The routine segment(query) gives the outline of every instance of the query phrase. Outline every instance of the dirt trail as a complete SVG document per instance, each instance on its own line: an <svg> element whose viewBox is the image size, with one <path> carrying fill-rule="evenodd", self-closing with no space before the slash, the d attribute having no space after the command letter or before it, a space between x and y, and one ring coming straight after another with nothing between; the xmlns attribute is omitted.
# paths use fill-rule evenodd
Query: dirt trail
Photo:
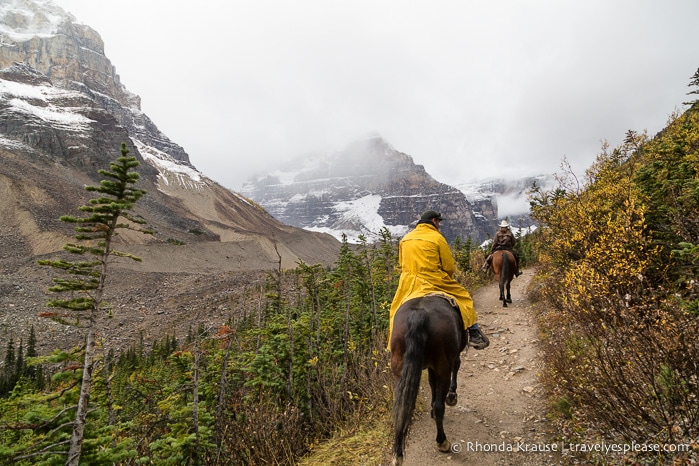
<svg viewBox="0 0 699 466"><path fill-rule="evenodd" d="M551 465L561 463L560 453L532 451L553 448L551 425L546 419L546 408L542 387L538 380L541 364L534 310L525 293L533 271L526 271L512 282L513 303L503 309L496 282L489 284L472 295L479 318L479 324L489 337L491 344L487 349L479 351L471 349L461 355L462 363L459 375L457 392L459 399L455 407L447 407L444 424L447 437L452 443L452 452L447 454L438 452L435 441L436 429L428 408L415 420L408 438L404 466L429 466L443 464L463 464L483 466L496 465ZM425 400L424 406L429 406L429 390L425 381L420 394Z"/></svg>

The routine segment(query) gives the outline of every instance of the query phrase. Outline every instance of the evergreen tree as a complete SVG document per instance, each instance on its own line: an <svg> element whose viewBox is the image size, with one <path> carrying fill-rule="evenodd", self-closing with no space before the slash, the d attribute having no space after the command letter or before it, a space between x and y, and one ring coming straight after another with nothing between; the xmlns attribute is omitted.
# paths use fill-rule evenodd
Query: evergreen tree
<svg viewBox="0 0 699 466"><path fill-rule="evenodd" d="M6 376L12 375L15 365L15 360L16 362L15 356L14 343L11 337L8 342L6 351L4 367L4 372Z"/></svg>
<svg viewBox="0 0 699 466"><path fill-rule="evenodd" d="M36 338L33 324L30 329L30 334L27 342L26 359L26 365L25 372L27 376L31 379L36 381L37 373L40 372L40 367L38 368L34 367L31 363L30 358L34 358L38 356L36 348Z"/></svg>
<svg viewBox="0 0 699 466"><path fill-rule="evenodd" d="M24 354L23 343L20 338L19 346L17 351L17 355L15 361L15 368L14 370L15 378L18 379L24 374L26 370L26 366L24 358Z"/></svg>
<svg viewBox="0 0 699 466"><path fill-rule="evenodd" d="M466 272L471 271L471 253L473 249L472 240L469 236L464 242L461 237L457 235L451 247L456 264L458 265L462 272Z"/></svg>
<svg viewBox="0 0 699 466"><path fill-rule="evenodd" d="M389 230L384 226L379 233L379 239L377 244L377 248L374 260L377 273L381 278L378 282L383 285L379 293L379 301L387 316L387 309L391 302L397 288L400 272L396 270L398 262L398 241L393 239Z"/></svg>
<svg viewBox="0 0 699 466"><path fill-rule="evenodd" d="M687 93L687 95L695 95L699 94L699 67L697 70L690 79L690 83L687 85L690 87L694 87L696 88ZM685 105L690 105L690 106L696 103L697 99L688 102L684 102Z"/></svg>
<svg viewBox="0 0 699 466"><path fill-rule="evenodd" d="M132 170L140 165L134 156L129 156L126 144L122 143L120 156L110 164L110 170L99 170L99 174L105 177L98 186L86 186L85 191L98 193L98 197L91 199L88 204L78 208L87 215L80 217L64 215L59 220L77 224L75 228L77 243L66 244L64 248L67 252L81 256L92 256L93 260L41 260L38 264L50 266L67 274L68 278L53 278L54 285L48 291L69 294L67 299L52 299L47 305L72 311L78 319L85 316L87 330L81 387L66 465L77 466L81 456L96 350L95 329L102 307L109 260L114 256L141 261L138 257L114 250L112 242L119 229L129 229L146 233L151 233L138 227L146 222L130 212L136 203L146 192L133 187L140 175Z"/></svg>
<svg viewBox="0 0 699 466"><path fill-rule="evenodd" d="M0 396L5 396L10 392L11 392L16 382L15 371L14 373L16 359L15 358L14 342L11 337L7 344L5 358L2 372L0 374Z"/></svg>

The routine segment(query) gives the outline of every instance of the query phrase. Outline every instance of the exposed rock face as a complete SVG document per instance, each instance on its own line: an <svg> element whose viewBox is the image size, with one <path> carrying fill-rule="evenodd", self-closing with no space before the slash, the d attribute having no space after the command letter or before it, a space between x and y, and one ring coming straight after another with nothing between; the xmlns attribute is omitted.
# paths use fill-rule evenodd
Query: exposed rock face
<svg viewBox="0 0 699 466"><path fill-rule="evenodd" d="M528 229L536 223L529 216L530 208L528 196L530 191L535 185L544 190L553 189L556 184L555 177L551 175L541 175L524 177L517 179L483 179L461 184L457 187L468 196L467 197L477 211L485 217L498 220L507 219L514 228Z"/></svg>
<svg viewBox="0 0 699 466"><path fill-rule="evenodd" d="M109 123L123 126L130 135L166 153L172 158L185 164L190 164L189 158L183 149L161 133L148 117L140 111L140 98L126 89L121 83L115 68L104 53L104 44L99 34L89 27L75 22L75 18L48 0L10 0L0 11L2 42L0 50L0 68L6 68L18 64L29 67L44 75L58 88L76 91L93 101L99 109L107 112L115 121Z"/></svg>
<svg viewBox="0 0 699 466"><path fill-rule="evenodd" d="M430 176L421 165L416 165L409 155L397 151L379 136L373 136L349 145L344 149L328 155L311 157L286 171L281 170L248 183L243 188L243 193L260 204L282 222L310 229L330 232L339 237L344 232L351 240L361 234L371 241L384 226L394 235L402 235L416 222L423 211L430 209L439 211L447 219L442 225L442 232L449 242L458 236L480 242L485 239L493 224L488 218L476 214L463 192L455 188L439 182Z"/></svg>
<svg viewBox="0 0 699 466"><path fill-rule="evenodd" d="M275 268L280 259L284 267L294 267L297 261L329 264L340 244L328 235L309 232L285 225L237 194L227 190L198 172L191 164L185 151L162 133L140 109L140 99L122 86L114 67L104 53L104 45L99 35L89 27L75 23L73 17L49 0L4 0L0 5L0 179L4 200L0 235L5 234L13 240L0 245L0 257L14 257L17 250L28 251L29 256L45 254L60 250L72 233L58 221L58 215L71 214L87 199L82 186L100 182L98 171L118 156L122 142L142 161L140 187L149 192L136 208L158 233L152 238L135 237L133 241L144 243L144 262L161 271L181 271L182 263L207 256L209 268L231 270L238 268L259 269ZM217 254L212 250L223 243L237 243L239 247L223 246L227 253ZM11 243L16 246L6 250L4 246ZM17 249L17 242L22 242L26 245ZM173 244L187 245L177 249Z"/></svg>
<svg viewBox="0 0 699 466"><path fill-rule="evenodd" d="M139 333L149 340L205 323L212 328L237 315L252 311L244 300L246 287L262 287L267 271L294 267L300 262L333 266L341 244L333 237L282 224L260 208L202 175L190 163L187 153L165 136L140 109L140 99L124 88L109 60L104 56L102 39L91 28L73 23L73 18L49 0L0 0L0 231L0 347L5 348L9 339L27 339L32 326L40 336L39 352L70 348L82 342L82 330L40 317L45 308L54 272L37 264L37 258L56 258L66 243L74 241L73 225L58 220L61 215L79 215L77 208L94 196L85 192L84 185L97 185L103 177L97 172L118 156L122 141L140 161L138 187L148 192L134 209L156 233L150 237L121 230L114 247L142 258L142 262L115 259L111 264L105 298L118 312L103 328L107 345L119 349L135 343Z"/></svg>
<svg viewBox="0 0 699 466"><path fill-rule="evenodd" d="M199 173L190 163L187 153L161 133L140 108L140 99L122 86L114 68L104 55L102 39L91 28L73 23L73 18L49 0L1 0L0 5L0 229L0 347L5 348L10 339L26 341L31 327L39 334L39 351L43 353L57 348L68 349L82 342L82 330L40 317L49 297L46 292L54 272L37 264L37 258L55 258L66 243L74 241L73 226L58 220L59 215L79 215L77 208L93 197L85 192L84 185L97 185L102 177L97 172L118 156L122 141L141 162L138 186L148 192L135 209L157 233L153 236L131 235L124 230L115 240L117 249L142 257L143 263L116 259L111 265L105 297L118 312L103 328L108 346L118 349L135 343L140 333L150 340L204 323L212 328L245 311L245 287L261 287L267 270L296 267L297 261L332 265L341 244L333 237L281 224L268 213Z"/></svg>

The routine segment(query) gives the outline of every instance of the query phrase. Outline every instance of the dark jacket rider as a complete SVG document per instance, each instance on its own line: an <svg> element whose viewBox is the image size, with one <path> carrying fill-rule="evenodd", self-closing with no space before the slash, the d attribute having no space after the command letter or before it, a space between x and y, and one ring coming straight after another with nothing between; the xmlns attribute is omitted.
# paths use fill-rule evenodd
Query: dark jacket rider
<svg viewBox="0 0 699 466"><path fill-rule="evenodd" d="M514 235L510 229L509 223L504 219L499 226L499 230L496 232L492 242L491 252L489 256L487 257L486 262L483 267L483 271L486 272L492 265L492 260L493 256L492 253L498 250L507 250L511 252L515 258L515 277L520 276L522 272L519 269L519 260L518 256L514 251L514 247L516 243L516 240Z"/></svg>

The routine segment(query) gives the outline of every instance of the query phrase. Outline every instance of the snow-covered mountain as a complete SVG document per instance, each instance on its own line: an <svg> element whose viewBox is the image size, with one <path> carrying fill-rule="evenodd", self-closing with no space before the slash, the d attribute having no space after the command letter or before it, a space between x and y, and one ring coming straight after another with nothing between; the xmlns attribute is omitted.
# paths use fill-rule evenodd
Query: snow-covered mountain
<svg viewBox="0 0 699 466"><path fill-rule="evenodd" d="M62 227L56 216L74 210L85 197L83 185L99 183L98 172L118 156L121 144L125 142L131 153L142 160L140 186L149 193L136 207L158 233L151 239L134 239L147 242L143 256L165 268L178 269L186 251L194 261L204 256L200 248L218 247L221 251L212 257L236 258L210 267L273 267L282 255L284 265L292 267L300 259L309 262L325 262L340 245L332 237L284 225L240 195L222 187L194 168L183 148L164 135L140 108L140 98L122 86L115 67L105 55L103 40L89 26L77 23L74 17L49 0L1 0L0 5L0 186L3 198L0 232L17 238L24 246L15 246L7 253L11 256L26 248L29 256L60 250L65 238L47 233ZM166 255L160 251L161 246L169 249L172 244L188 245Z"/></svg>
<svg viewBox="0 0 699 466"><path fill-rule="evenodd" d="M244 195L262 205L274 218L261 211L245 198L220 186L193 167L185 150L161 132L140 107L140 98L123 87L115 68L104 53L104 45L98 33L81 23L50 0L3 0L0 5L0 153L5 161L57 164L79 170L80 176L66 175L67 186L53 186L56 190L80 188L101 167L114 158L122 141L128 144L130 151L144 160L141 170L144 182L154 185L144 203L152 213L143 216L158 219L163 237L178 242L191 243L203 240L238 241L259 233L278 242L284 235L279 232L289 225L342 238L343 233L353 242L361 235L372 241L383 227L395 236L401 236L414 224L422 210L439 209L447 219L442 228L447 239L470 237L479 242L491 235L500 217L524 218L528 210L523 187L496 180L484 180L453 187L435 180L407 154L400 153L375 134L333 153L308 156L304 161L250 181L243 189ZM22 167L16 169L27 183L32 170ZM39 181L44 174L34 173L35 183Z"/></svg>
<svg viewBox="0 0 699 466"><path fill-rule="evenodd" d="M288 162L286 166L268 174L250 179L243 187L242 192L283 222L310 230L326 232L340 239L345 235L350 242L358 242L360 235L370 241L376 239L384 228L395 236L401 236L414 226L421 212L428 209L440 211L447 219L442 225L444 236L450 241L459 236L483 243L496 230L499 220L506 218L516 227L527 228L531 225L527 193L535 181L541 186L549 184L549 178L545 176L514 180L492 179L468 181L453 187L440 182L431 177L421 165L416 165L411 157L398 151L375 133L362 140L355 141L343 149L327 153L311 155Z"/></svg>
<svg viewBox="0 0 699 466"><path fill-rule="evenodd" d="M339 239L346 236L350 242L356 242L361 234L369 241L376 239L384 228L395 236L403 236L416 222L422 211L430 209L440 211L446 219L442 226L442 232L450 242L458 236L464 239L469 237L478 242L484 241L496 230L499 219L507 217L529 227L527 192L535 178L511 181L490 179L478 180L453 187L437 181L408 155L400 152L379 136L374 134L331 153L316 154L290 161L288 165L268 174L251 179L243 186L242 193L261 205L282 222L310 230L327 232Z"/></svg>
<svg viewBox="0 0 699 466"><path fill-rule="evenodd" d="M549 174L543 174L538 176L531 176L515 179L496 178L476 179L463 182L455 186L464 193L469 201L475 206L481 206L482 211L492 208L490 217L501 220L506 219L513 225L520 225L525 228L534 223L529 216L530 207L528 195L534 184L543 190L549 190L555 186L555 178Z"/></svg>

